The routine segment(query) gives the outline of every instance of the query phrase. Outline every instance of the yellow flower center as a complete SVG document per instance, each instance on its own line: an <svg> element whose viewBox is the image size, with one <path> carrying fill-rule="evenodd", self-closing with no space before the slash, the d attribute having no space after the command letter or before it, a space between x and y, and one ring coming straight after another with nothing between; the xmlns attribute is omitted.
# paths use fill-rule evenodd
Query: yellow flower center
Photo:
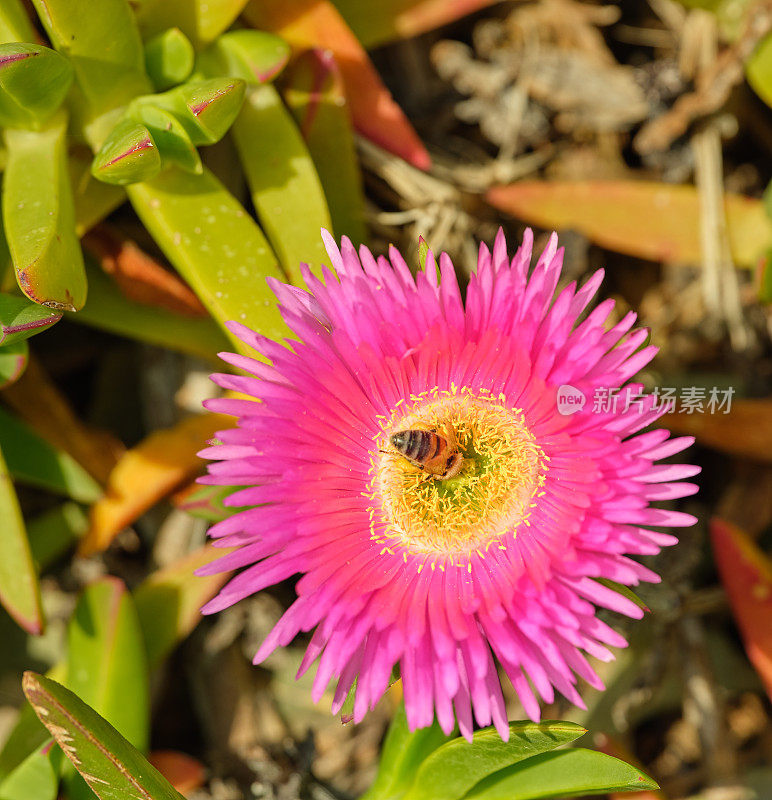
<svg viewBox="0 0 772 800"><path fill-rule="evenodd" d="M450 391L433 390L412 398L409 404L400 402L387 419L383 418L373 454L367 496L373 500L370 512L372 538L384 546L384 552L422 553L430 556L443 557L440 563L463 564L475 552L482 555L491 546L505 547L505 535L515 532L520 524L527 524L533 501L544 483L548 459L526 425L522 411L507 404L505 396L454 388ZM394 432L412 429L435 430L442 436L447 425L453 428L459 449L464 457L463 467L457 477L437 479L407 460L391 445L389 438Z"/></svg>

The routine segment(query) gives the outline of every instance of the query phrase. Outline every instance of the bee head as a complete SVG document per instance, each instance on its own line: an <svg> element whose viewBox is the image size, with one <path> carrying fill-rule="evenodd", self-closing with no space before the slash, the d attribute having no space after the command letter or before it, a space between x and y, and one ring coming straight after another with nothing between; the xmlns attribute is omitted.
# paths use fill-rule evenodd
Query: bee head
<svg viewBox="0 0 772 800"><path fill-rule="evenodd" d="M406 448L408 442L409 436L409 431L400 431L388 437L390 442L397 450L402 450Z"/></svg>

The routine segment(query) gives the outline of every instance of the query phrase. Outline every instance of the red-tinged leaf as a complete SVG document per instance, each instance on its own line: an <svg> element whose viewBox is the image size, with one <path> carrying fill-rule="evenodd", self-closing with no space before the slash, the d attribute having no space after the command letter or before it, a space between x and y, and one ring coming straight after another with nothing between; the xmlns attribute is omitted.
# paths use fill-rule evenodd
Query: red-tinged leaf
<svg viewBox="0 0 772 800"><path fill-rule="evenodd" d="M297 52L318 47L332 52L340 68L351 109L354 126L359 133L384 149L399 156L420 169L428 169L431 162L427 151L413 128L381 80L366 52L333 4L328 0L298 0L289 4L284 0L250 0L244 11L244 18L254 27L280 34Z"/></svg>
<svg viewBox="0 0 772 800"><path fill-rule="evenodd" d="M71 691L52 680L28 671L23 676L22 687L35 712L95 794L101 800L126 800L131 797L140 800L184 800L181 796L126 738L121 735L112 725Z"/></svg>
<svg viewBox="0 0 772 800"><path fill-rule="evenodd" d="M37 574L17 497L1 451L0 452L0 516L3 526L0 538L0 603L10 615L25 631L36 635L43 632L44 621Z"/></svg>
<svg viewBox="0 0 772 800"><path fill-rule="evenodd" d="M166 750L150 752L148 760L178 792L184 795L194 791L202 786L206 777L206 770L202 763L187 754L176 751Z"/></svg>
<svg viewBox="0 0 772 800"><path fill-rule="evenodd" d="M732 401L729 413L704 413L686 414L682 413L670 414L665 417L666 427L676 435L694 435L699 443L733 455L754 459L768 463L772 462L772 400L760 399L741 399Z"/></svg>
<svg viewBox="0 0 772 800"><path fill-rule="evenodd" d="M203 576L195 575L198 569L227 554L231 549L215 548L212 544L208 544L177 561L151 574L135 590L134 599L144 638L150 668L157 667L171 650L194 630L201 618L201 607L216 594L229 577L229 573Z"/></svg>
<svg viewBox="0 0 772 800"><path fill-rule="evenodd" d="M715 560L724 586L727 592L735 619L744 639L747 654L764 684L768 695L772 699L772 613L772 562L746 533L731 523L715 517L709 524Z"/></svg>
<svg viewBox="0 0 772 800"><path fill-rule="evenodd" d="M202 414L185 419L172 428L156 431L122 456L109 476L105 496L95 503L91 510L89 529L80 546L81 556L103 551L121 530L130 525L142 514L185 481L193 478L202 467L202 463L196 454L218 430L228 426L228 418L213 414Z"/></svg>
<svg viewBox="0 0 772 800"><path fill-rule="evenodd" d="M173 503L178 509L186 512L195 517L207 520L212 523L220 521L235 513L235 508L224 506L223 502L226 497L243 487L231 486L201 486L195 482L177 492L171 499Z"/></svg>
<svg viewBox="0 0 772 800"><path fill-rule="evenodd" d="M103 223L84 236L82 243L85 249L96 258L105 272L110 275L127 298L131 301L161 308L186 316L207 317L207 311L189 287L173 273L141 249L138 245L115 228Z"/></svg>
<svg viewBox="0 0 772 800"><path fill-rule="evenodd" d="M362 44L368 49L391 41L413 37L455 21L488 6L495 4L499 0L380 0L376 3L363 3L359 0L334 0L335 4Z"/></svg>
<svg viewBox="0 0 772 800"><path fill-rule="evenodd" d="M29 351L27 340L21 340L9 345L0 346L0 390L4 389L17 381L22 375L28 363Z"/></svg>
<svg viewBox="0 0 772 800"><path fill-rule="evenodd" d="M523 221L551 230L572 229L580 232L598 244L609 249L650 260L697 264L701 262L700 229L700 201L696 187L641 181L592 181L582 182L524 181L512 185L491 187L485 198L495 207ZM762 202L745 196L726 194L725 201L729 241L733 260L739 266L752 268L772 241L772 226L766 218Z"/></svg>
<svg viewBox="0 0 772 800"><path fill-rule="evenodd" d="M149 695L147 658L143 645L143 635L132 597L121 580L112 576L107 576L89 585L83 590L69 623L67 642L68 648L66 686L87 702L136 747L143 751L147 748L149 733Z"/></svg>

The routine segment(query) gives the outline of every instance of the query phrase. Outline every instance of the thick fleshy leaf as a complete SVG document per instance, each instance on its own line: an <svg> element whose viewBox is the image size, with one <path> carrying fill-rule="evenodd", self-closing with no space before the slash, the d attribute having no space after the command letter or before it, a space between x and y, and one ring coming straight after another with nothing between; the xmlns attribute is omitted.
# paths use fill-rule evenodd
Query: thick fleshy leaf
<svg viewBox="0 0 772 800"><path fill-rule="evenodd" d="M316 49L300 54L283 78L283 96L293 114L313 160L325 193L336 238L346 234L356 244L363 244L367 239L362 181L341 74L333 56L327 51Z"/></svg>
<svg viewBox="0 0 772 800"><path fill-rule="evenodd" d="M144 38L149 38L173 26L178 26L197 47L211 42L232 25L245 5L246 0L132 0L132 5Z"/></svg>
<svg viewBox="0 0 772 800"><path fill-rule="evenodd" d="M28 344L25 339L9 345L0 346L0 390L4 389L19 380L28 364L29 352Z"/></svg>
<svg viewBox="0 0 772 800"><path fill-rule="evenodd" d="M362 796L361 800L386 800L390 798L401 797L410 786L421 763L433 752L451 739L442 732L436 720L432 726L411 732L408 726L403 702L399 704L391 723L382 750L375 780L369 790Z"/></svg>
<svg viewBox="0 0 772 800"><path fill-rule="evenodd" d="M85 304L87 288L81 249L75 233L74 208L67 164L66 143L67 118L60 110L40 131L5 129L5 136L8 158L3 184L2 208L4 228L16 272L19 288L33 301L49 308L76 311Z"/></svg>
<svg viewBox="0 0 772 800"><path fill-rule="evenodd" d="M2 451L0 451L0 518L3 522L2 535L0 539L0 603L14 620L25 630L33 634L42 634L44 623L37 573L31 551L20 508Z"/></svg>
<svg viewBox="0 0 772 800"><path fill-rule="evenodd" d="M49 738L48 731L40 722L31 706L25 704L21 707L20 712L0 751L0 780L4 780L9 775L30 755L37 749L44 745ZM47 677L62 682L66 674L66 665L63 661L46 672Z"/></svg>
<svg viewBox="0 0 772 800"><path fill-rule="evenodd" d="M586 729L574 723L563 721L547 721L540 723L520 721L510 723L510 740L504 743L493 727L475 733L471 744L462 738L455 739L443 745L428 756L421 764L415 775L415 780L404 796L404 800L456 800L462 797L480 781L498 771L536 755L555 749L572 741L586 733Z"/></svg>
<svg viewBox="0 0 772 800"><path fill-rule="evenodd" d="M80 554L87 555L104 550L119 532L131 524L143 513L185 481L195 476L202 467L201 461L196 454L217 431L228 425L223 416L211 414L203 414L187 418L172 428L155 431L135 447L127 451L118 462L109 479L104 497L92 506L89 530L81 543Z"/></svg>
<svg viewBox="0 0 772 800"><path fill-rule="evenodd" d="M34 562L41 572L60 558L84 535L88 525L88 517L81 506L73 502L67 502L35 517L27 523L27 533Z"/></svg>
<svg viewBox="0 0 772 800"><path fill-rule="evenodd" d="M742 634L748 656L764 684L768 695L772 700L772 627L769 622L772 617L772 562L745 532L727 521L715 518L711 521L710 530L715 560L724 586L729 597L735 619Z"/></svg>
<svg viewBox="0 0 772 800"><path fill-rule="evenodd" d="M87 0L33 0L34 5L54 47L69 59L73 66L78 91L73 98L77 117L91 146L97 150L115 124L116 111L128 103L134 96L149 92L151 87L144 68L144 52L134 17L128 0L101 0L97 3Z"/></svg>
<svg viewBox="0 0 772 800"><path fill-rule="evenodd" d="M143 124L132 119L123 119L108 135L95 157L91 170L93 176L104 183L124 186L154 177L161 170L161 157L157 146L149 129Z"/></svg>
<svg viewBox="0 0 772 800"><path fill-rule="evenodd" d="M762 399L732 399L729 414L719 410L715 413L669 414L665 419L669 430L680 435L694 435L700 444L734 455L772 463L772 400Z"/></svg>
<svg viewBox="0 0 772 800"><path fill-rule="evenodd" d="M143 634L149 667L156 668L175 646L191 633L201 619L201 607L219 591L229 577L228 572L198 577L195 573L198 569L227 554L230 550L206 545L181 559L151 574L135 590L134 599Z"/></svg>
<svg viewBox="0 0 772 800"><path fill-rule="evenodd" d="M330 50L340 67L356 130L377 145L399 156L420 169L428 169L431 163L429 155L413 128L383 83L364 49L330 0L298 0L290 4L283 0L250 0L244 11L244 18L254 27L279 34L297 51L318 48Z"/></svg>
<svg viewBox="0 0 772 800"><path fill-rule="evenodd" d="M701 262L699 197L695 187L642 181L586 181L578 182L522 181L512 185L492 187L485 198L495 207L523 221L551 230L575 229L607 249L651 260L697 264ZM733 259L738 266L752 267L772 241L772 225L766 218L761 201L744 196L727 194L725 198L729 242Z"/></svg>
<svg viewBox="0 0 772 800"><path fill-rule="evenodd" d="M306 263L321 275L320 265L328 259L318 231L332 227L325 197L315 167L294 121L274 87L269 84L249 87L244 105L233 127L233 135L258 217L290 281L301 285L300 263Z"/></svg>
<svg viewBox="0 0 772 800"><path fill-rule="evenodd" d="M657 784L644 773L620 760L608 755L585 749L577 748L537 755L492 775L480 782L464 796L470 800L538 800L542 798L565 797L576 797L618 791L638 791L658 788Z"/></svg>
<svg viewBox="0 0 772 800"><path fill-rule="evenodd" d="M237 77L249 84L260 84L273 80L283 69L289 60L290 50L289 45L280 37L264 31L250 30L235 30L222 35L197 57L197 69L207 75L221 75Z"/></svg>
<svg viewBox="0 0 772 800"><path fill-rule="evenodd" d="M173 113L179 121L195 145L213 144L221 139L233 122L239 112L244 99L245 83L241 79L228 77L191 81L161 94L138 98L132 105L130 112L137 113L136 109L147 104L161 107Z"/></svg>
<svg viewBox="0 0 772 800"><path fill-rule="evenodd" d="M73 78L73 70L68 60L55 51L37 44L23 43L0 44L0 126L36 128L47 120L59 107L67 94Z"/></svg>
<svg viewBox="0 0 772 800"><path fill-rule="evenodd" d="M62 760L62 750L50 742L43 745L29 756L0 783L0 799L6 800L57 800L59 785L59 772Z"/></svg>
<svg viewBox="0 0 772 800"><path fill-rule="evenodd" d="M144 751L148 746L149 726L149 694L147 661L142 633L132 598L121 580L113 577L106 577L86 587L79 599L68 628L67 686L102 715L137 748Z"/></svg>
<svg viewBox="0 0 772 800"><path fill-rule="evenodd" d="M80 502L91 503L101 496L102 490L86 471L70 456L52 446L34 432L26 425L0 408L0 444L9 470L16 480L60 494L65 495Z"/></svg>
<svg viewBox="0 0 772 800"><path fill-rule="evenodd" d="M128 299L151 306L155 306L184 316L195 317L208 317L207 312L194 293L172 272L143 250L117 228L105 223L99 225L83 238L83 248L98 260L103 270L112 277L116 284Z"/></svg>
<svg viewBox="0 0 772 800"><path fill-rule="evenodd" d="M368 49L391 41L413 37L455 21L463 17L488 6L495 4L499 0L443 0L439 3L434 0L380 0L376 3L363 3L359 0L334 0L335 4L362 44Z"/></svg>
<svg viewBox="0 0 772 800"><path fill-rule="evenodd" d="M11 42L31 42L36 40L35 31L26 13L21 0L4 0L0 5L0 42L4 43Z"/></svg>
<svg viewBox="0 0 772 800"><path fill-rule="evenodd" d="M195 60L195 55L193 47L190 41L178 27L171 27L151 38L145 45L145 62L146 70L156 90L162 91L185 81L192 72Z"/></svg>
<svg viewBox="0 0 772 800"><path fill-rule="evenodd" d="M206 769L200 761L182 752L168 750L152 751L147 760L163 775L176 790L186 795L201 787L206 779Z"/></svg>
<svg viewBox="0 0 772 800"><path fill-rule="evenodd" d="M91 172L93 156L85 146L70 148L68 162L75 212L75 234L80 237L127 200L124 190L119 186L102 182L94 178Z"/></svg>
<svg viewBox="0 0 772 800"><path fill-rule="evenodd" d="M217 353L231 346L227 338L211 318L200 318L185 316L153 306L147 305L128 299L112 279L87 255L86 262L89 285L89 300L81 311L67 318L77 322L87 324L131 339L135 339L214 361Z"/></svg>
<svg viewBox="0 0 772 800"><path fill-rule="evenodd" d="M0 294L0 345L4 346L16 343L48 328L61 319L62 313L41 306L16 295Z"/></svg>
<svg viewBox="0 0 772 800"><path fill-rule="evenodd" d="M185 800L143 756L139 751L108 722L72 692L54 681L31 672L25 672L23 680L24 692L41 720L100 800L124 800L135 797L145 800Z"/></svg>
<svg viewBox="0 0 772 800"><path fill-rule="evenodd" d="M745 65L747 79L752 88L768 105L772 107L772 34L767 34L747 61Z"/></svg>
<svg viewBox="0 0 772 800"><path fill-rule="evenodd" d="M185 170L199 175L203 170L200 156L188 132L179 119L169 110L150 103L139 103L132 107L131 114L141 122L149 131L158 150L164 164L175 164Z"/></svg>
<svg viewBox="0 0 772 800"><path fill-rule="evenodd" d="M202 175L192 175L171 167L151 181L129 187L128 191L134 209L172 264L220 324L234 320L276 340L288 334L276 306L275 297L264 280L269 276L284 278L273 253L259 228L237 201L207 169ZM243 353L244 345L235 337L231 337L234 345Z"/></svg>

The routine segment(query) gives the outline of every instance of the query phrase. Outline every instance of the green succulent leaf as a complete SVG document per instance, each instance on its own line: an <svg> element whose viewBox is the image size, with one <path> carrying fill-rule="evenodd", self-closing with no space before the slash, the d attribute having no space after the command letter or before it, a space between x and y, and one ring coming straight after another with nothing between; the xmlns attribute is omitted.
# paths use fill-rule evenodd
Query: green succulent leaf
<svg viewBox="0 0 772 800"><path fill-rule="evenodd" d="M157 345L212 361L216 361L216 354L230 346L226 337L211 318L185 317L163 309L138 303L126 297L111 278L87 255L86 261L89 284L89 300L81 311L68 317L73 321L85 324L129 338Z"/></svg>
<svg viewBox="0 0 772 800"><path fill-rule="evenodd" d="M171 27L151 38L145 45L145 63L147 72L156 90L162 91L182 83L191 75L195 61L195 53L191 42L178 27Z"/></svg>
<svg viewBox="0 0 772 800"><path fill-rule="evenodd" d="M326 197L336 237L347 235L356 245L367 241L362 179L355 147L351 120L339 70L333 56L327 51L315 49L304 53L294 60L283 81L283 96L295 119L314 163Z"/></svg>
<svg viewBox="0 0 772 800"><path fill-rule="evenodd" d="M14 620L25 630L34 634L42 633L44 625L38 579L18 501L2 451L0 451L0 517L3 521L3 532L0 538L0 603Z"/></svg>
<svg viewBox="0 0 772 800"><path fill-rule="evenodd" d="M197 48L214 40L234 22L241 12L247 0L132 0L132 5L144 38L150 38L173 26L178 26Z"/></svg>
<svg viewBox="0 0 772 800"><path fill-rule="evenodd" d="M113 577L106 577L86 587L77 604L68 628L68 654L66 683L69 688L101 714L138 749L145 750L148 744L149 722L149 695L147 662L142 634L133 600L122 581Z"/></svg>
<svg viewBox="0 0 772 800"><path fill-rule="evenodd" d="M0 447L3 451L9 472L20 482L39 487L84 503L92 503L101 496L102 490L90 475L69 455L51 445L39 436L25 424L0 407Z"/></svg>
<svg viewBox="0 0 772 800"><path fill-rule="evenodd" d="M244 105L233 127L233 135L258 217L285 271L293 283L301 285L300 263L308 263L316 272L327 258L319 232L321 228L332 228L325 197L317 172L295 123L276 90L271 84L249 87Z"/></svg>
<svg viewBox="0 0 772 800"><path fill-rule="evenodd" d="M161 156L152 135L145 125L130 119L124 119L113 129L95 156L91 171L93 176L104 183L124 186L153 178L161 169Z"/></svg>
<svg viewBox="0 0 772 800"><path fill-rule="evenodd" d="M287 64L291 51L289 45L281 38L268 32L253 30L236 30L224 34L198 56L197 69L208 75L223 75L241 78L249 85L266 83L277 77Z"/></svg>
<svg viewBox="0 0 772 800"><path fill-rule="evenodd" d="M33 42L36 37L35 31L26 13L21 0L4 0L0 5L0 43L15 42Z"/></svg>
<svg viewBox="0 0 772 800"><path fill-rule="evenodd" d="M639 770L612 756L589 750L578 748L537 755L493 774L481 781L464 796L466 800L537 800L541 798L572 797L601 794L609 792L655 790L659 788L653 780Z"/></svg>
<svg viewBox="0 0 772 800"><path fill-rule="evenodd" d="M62 313L41 306L22 297L8 294L0 294L0 345L4 346L17 343L49 328L62 318Z"/></svg>
<svg viewBox="0 0 772 800"><path fill-rule="evenodd" d="M28 362L29 352L28 344L26 340L21 340L9 345L0 347L0 390L17 381L21 376L26 368Z"/></svg>
<svg viewBox="0 0 772 800"><path fill-rule="evenodd" d="M31 754L9 775L0 784L0 800L57 800L59 786L59 773L63 756L61 749L52 742L47 742Z"/></svg>
<svg viewBox="0 0 772 800"><path fill-rule="evenodd" d="M269 276L283 278L275 257L259 228L235 199L207 169L200 175L193 175L172 167L150 181L128 187L128 193L135 211L169 260L221 325L230 320L242 323L272 338L281 338L288 333L276 306L275 299L264 279ZM234 342L241 352L246 347L233 336Z"/></svg>
<svg viewBox="0 0 772 800"><path fill-rule="evenodd" d="M76 311L85 304L87 287L82 255L75 229L73 200L67 165L66 142L67 118L61 110L40 131L5 129L5 140L8 158L3 185L2 207L4 228L20 289L34 302L55 309Z"/></svg>
<svg viewBox="0 0 772 800"><path fill-rule="evenodd" d="M487 728L474 734L472 744L460 737L444 744L433 752L422 762L415 775L415 779L405 795L403 800L456 800L462 797L480 781L498 771L536 755L555 749L572 741L586 733L586 729L574 723L563 721L545 721L541 723L526 721L510 722L510 740L504 743L495 728Z"/></svg>
<svg viewBox="0 0 772 800"><path fill-rule="evenodd" d="M176 116L195 145L213 144L221 139L230 127L238 114L244 100L245 82L237 78L215 78L210 80L192 81L161 94L140 98L132 105L135 109L139 105L148 104L165 108Z"/></svg>
<svg viewBox="0 0 772 800"><path fill-rule="evenodd" d="M402 703L397 710L389 728L382 750L375 782L360 800L389 800L402 797L413 781L420 764L441 746L451 740L442 731L436 721L429 727L411 732L408 727L404 706Z"/></svg>
<svg viewBox="0 0 772 800"><path fill-rule="evenodd" d="M54 47L70 61L74 69L77 89L73 99L77 118L89 143L97 150L116 123L121 110L134 96L149 93L151 86L144 67L144 52L136 23L128 0L100 0L96 3L91 0L33 0L36 11Z"/></svg>
<svg viewBox="0 0 772 800"><path fill-rule="evenodd" d="M41 720L100 800L124 800L128 797L140 797L144 800L185 800L144 757L141 753L106 720L69 690L54 681L31 672L26 672L23 681L25 694Z"/></svg>
<svg viewBox="0 0 772 800"><path fill-rule="evenodd" d="M93 155L86 147L70 147L68 162L74 205L76 235L80 237L127 200L124 190L119 186L102 182L92 176Z"/></svg>
<svg viewBox="0 0 772 800"><path fill-rule="evenodd" d="M57 52L37 44L21 43L0 44L0 125L8 127L30 127L37 128L49 118L61 105L72 83L73 71L69 62Z"/></svg>
<svg viewBox="0 0 772 800"><path fill-rule="evenodd" d="M176 116L164 108L149 104L140 104L133 108L131 112L137 119L149 129L156 144L163 161L174 164L191 173L200 174L203 170L202 163L198 152L185 128Z"/></svg>
<svg viewBox="0 0 772 800"><path fill-rule="evenodd" d="M67 552L85 533L88 527L88 517L82 506L73 502L67 502L34 517L27 524L27 533L33 559L40 573Z"/></svg>
<svg viewBox="0 0 772 800"><path fill-rule="evenodd" d="M0 751L0 782L6 778L30 755L37 749L44 745L49 738L46 728L41 724L31 706L23 705L18 716ZM47 672L47 676L58 681L63 681L66 671L66 665L62 661Z"/></svg>

